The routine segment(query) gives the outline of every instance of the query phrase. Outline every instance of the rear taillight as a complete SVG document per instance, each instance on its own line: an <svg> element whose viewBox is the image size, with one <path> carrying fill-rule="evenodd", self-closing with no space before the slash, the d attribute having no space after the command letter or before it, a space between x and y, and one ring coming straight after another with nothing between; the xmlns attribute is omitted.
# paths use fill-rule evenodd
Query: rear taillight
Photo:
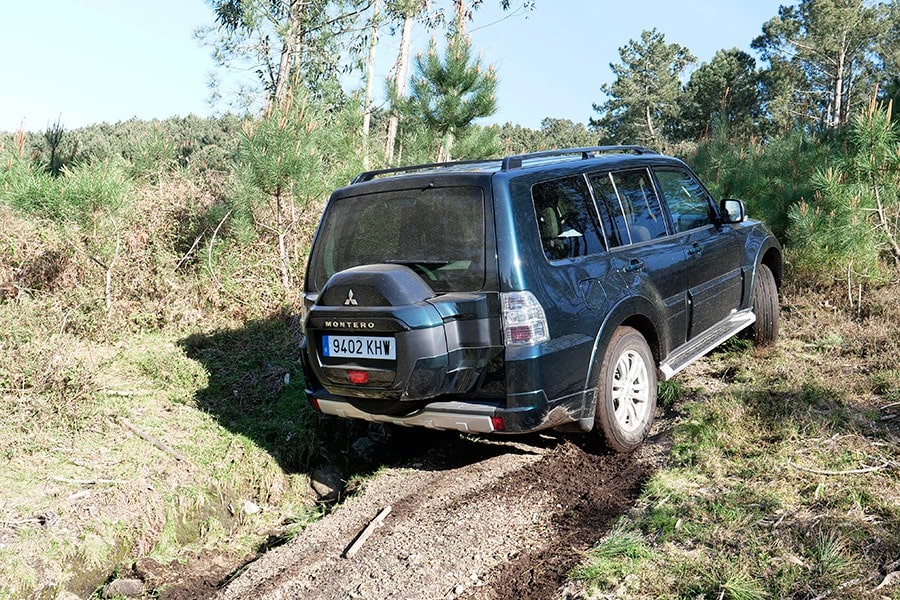
<svg viewBox="0 0 900 600"><path fill-rule="evenodd" d="M531 292L527 291L501 293L502 313L505 345L531 345L550 340L548 324L543 308Z"/></svg>

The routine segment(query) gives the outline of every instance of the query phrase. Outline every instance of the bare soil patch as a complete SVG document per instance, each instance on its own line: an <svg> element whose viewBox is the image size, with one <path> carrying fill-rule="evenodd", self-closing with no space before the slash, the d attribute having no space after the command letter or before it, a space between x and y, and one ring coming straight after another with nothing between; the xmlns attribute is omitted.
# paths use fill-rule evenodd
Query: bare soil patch
<svg viewBox="0 0 900 600"><path fill-rule="evenodd" d="M475 438L447 436L443 445L435 446L397 466L387 468L366 483L361 491L292 540L250 563L222 587L218 598L456 598L549 598L560 595L568 572L583 559L584 554L634 502L643 484L667 454L668 421L657 424L655 436L637 453L628 456L609 453L591 437L529 436L525 438ZM343 558L344 551L385 506L392 506L389 514L353 558ZM195 589L198 598L206 595L203 589Z"/></svg>

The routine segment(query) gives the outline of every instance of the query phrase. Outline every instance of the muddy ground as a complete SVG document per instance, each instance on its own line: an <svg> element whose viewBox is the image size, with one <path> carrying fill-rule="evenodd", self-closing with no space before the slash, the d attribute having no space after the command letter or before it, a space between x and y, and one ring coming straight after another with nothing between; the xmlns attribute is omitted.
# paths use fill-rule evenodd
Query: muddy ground
<svg viewBox="0 0 900 600"><path fill-rule="evenodd" d="M242 565L229 565L215 556L205 556L185 566L163 566L147 560L137 565L134 575L153 587L162 599L201 598L241 599L245 598L366 599L415 598L520 599L579 598L578 585L567 581L567 573L581 562L585 554L633 504L647 478L662 464L668 454L671 419L658 419L648 443L631 456L611 453L593 436L534 435L523 437L475 437L444 433L396 437L391 443L410 443L407 457L367 480L360 490L291 540ZM391 511L351 558L344 556L359 534L388 506Z"/></svg>

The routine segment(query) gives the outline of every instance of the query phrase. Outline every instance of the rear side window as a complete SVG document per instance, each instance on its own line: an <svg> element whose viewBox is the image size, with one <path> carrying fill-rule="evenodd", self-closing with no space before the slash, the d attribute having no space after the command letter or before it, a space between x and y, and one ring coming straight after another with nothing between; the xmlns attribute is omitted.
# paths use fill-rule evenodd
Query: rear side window
<svg viewBox="0 0 900 600"><path fill-rule="evenodd" d="M343 198L332 202L326 211L313 249L310 266L316 289L321 289L333 274L355 266L381 263L406 265L418 273L436 292L481 290L485 279L485 213L482 189L475 187L454 187L417 190L400 190Z"/></svg>
<svg viewBox="0 0 900 600"><path fill-rule="evenodd" d="M536 184L532 188L533 201L542 245L546 256L550 260L569 259L605 251L605 247L596 210L584 177L579 175Z"/></svg>
<svg viewBox="0 0 900 600"><path fill-rule="evenodd" d="M709 225L713 223L713 207L712 199L700 183L689 171L682 169L656 169L655 173L662 193L667 203L676 232L682 232Z"/></svg>
<svg viewBox="0 0 900 600"><path fill-rule="evenodd" d="M620 172L592 175L590 179L603 221L610 247L616 247L632 243L638 243L663 237L667 234L666 225L658 199L647 169L638 169Z"/></svg>

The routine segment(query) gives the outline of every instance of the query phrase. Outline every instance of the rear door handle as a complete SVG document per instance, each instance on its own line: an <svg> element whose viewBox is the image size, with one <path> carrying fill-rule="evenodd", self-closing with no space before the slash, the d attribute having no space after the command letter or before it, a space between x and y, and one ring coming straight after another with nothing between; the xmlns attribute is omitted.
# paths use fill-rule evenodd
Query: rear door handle
<svg viewBox="0 0 900 600"><path fill-rule="evenodd" d="M702 253L702 248L698 243L694 243L688 251L688 254L694 256L692 255L697 255Z"/></svg>

